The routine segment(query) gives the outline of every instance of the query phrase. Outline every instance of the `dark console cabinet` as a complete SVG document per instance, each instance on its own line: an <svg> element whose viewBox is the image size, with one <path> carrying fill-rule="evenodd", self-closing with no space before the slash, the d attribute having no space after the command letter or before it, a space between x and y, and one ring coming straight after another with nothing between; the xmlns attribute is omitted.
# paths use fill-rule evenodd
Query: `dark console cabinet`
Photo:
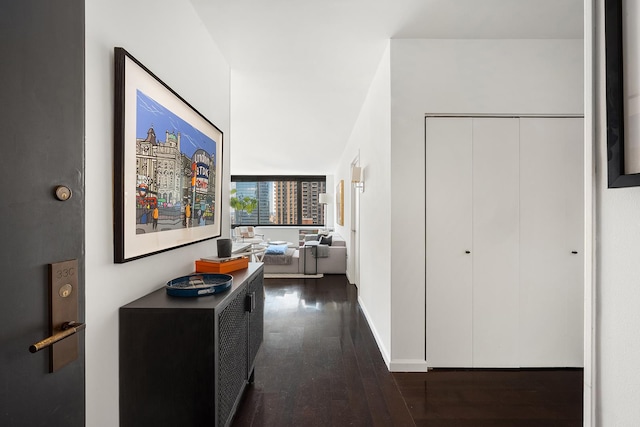
<svg viewBox="0 0 640 427"><path fill-rule="evenodd" d="M263 267L261 263L250 263L249 268L231 273L234 278L232 288L220 294L192 298L168 297L164 287L120 308L119 316L120 410L120 426L226 426L230 424L245 387L253 378L254 361L263 339L264 292L263 281Z"/></svg>

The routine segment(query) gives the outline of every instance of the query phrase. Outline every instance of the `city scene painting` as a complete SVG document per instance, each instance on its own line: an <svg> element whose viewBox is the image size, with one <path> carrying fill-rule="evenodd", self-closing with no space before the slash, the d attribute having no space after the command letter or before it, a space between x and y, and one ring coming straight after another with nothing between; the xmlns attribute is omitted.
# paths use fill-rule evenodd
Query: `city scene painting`
<svg viewBox="0 0 640 427"><path fill-rule="evenodd" d="M223 132L200 113L124 49L117 46L114 50L115 62L114 132L114 262L121 263L221 236L222 167L223 161Z"/></svg>
<svg viewBox="0 0 640 427"><path fill-rule="evenodd" d="M167 231L179 228L199 227L213 224L215 220L215 201L216 145L215 141L139 90L137 90L136 135L136 234Z"/></svg>

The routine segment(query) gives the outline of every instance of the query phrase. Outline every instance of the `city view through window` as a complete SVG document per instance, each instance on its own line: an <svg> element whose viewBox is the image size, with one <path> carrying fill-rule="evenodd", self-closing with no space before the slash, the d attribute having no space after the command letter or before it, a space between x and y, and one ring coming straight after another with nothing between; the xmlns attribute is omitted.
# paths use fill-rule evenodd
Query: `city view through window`
<svg viewBox="0 0 640 427"><path fill-rule="evenodd" d="M280 177L276 179L268 177L252 177L232 176L230 200L231 204L231 225L325 225L324 205L319 204L319 194L326 192L326 179L322 177Z"/></svg>

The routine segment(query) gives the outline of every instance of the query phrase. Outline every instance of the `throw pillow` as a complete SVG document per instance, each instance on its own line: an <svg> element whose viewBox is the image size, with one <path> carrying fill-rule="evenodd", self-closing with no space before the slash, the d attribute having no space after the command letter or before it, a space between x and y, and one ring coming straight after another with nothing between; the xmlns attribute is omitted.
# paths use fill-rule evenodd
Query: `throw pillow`
<svg viewBox="0 0 640 427"><path fill-rule="evenodd" d="M331 246L332 244L332 236L321 236L320 240L320 244Z"/></svg>
<svg viewBox="0 0 640 427"><path fill-rule="evenodd" d="M288 247L286 244L284 245L269 245L266 250L264 254L275 255L283 255L285 254Z"/></svg>

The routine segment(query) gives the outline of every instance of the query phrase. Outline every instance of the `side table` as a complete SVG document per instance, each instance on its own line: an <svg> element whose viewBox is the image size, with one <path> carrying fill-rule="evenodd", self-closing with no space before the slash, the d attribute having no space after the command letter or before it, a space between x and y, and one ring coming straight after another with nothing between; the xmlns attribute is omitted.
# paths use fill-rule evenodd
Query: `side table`
<svg viewBox="0 0 640 427"><path fill-rule="evenodd" d="M303 250L303 272L306 276L306 274L318 274L318 258L316 252L320 241L307 241L302 248ZM315 271L312 273L307 273L307 253L310 252L312 257L315 259Z"/></svg>

